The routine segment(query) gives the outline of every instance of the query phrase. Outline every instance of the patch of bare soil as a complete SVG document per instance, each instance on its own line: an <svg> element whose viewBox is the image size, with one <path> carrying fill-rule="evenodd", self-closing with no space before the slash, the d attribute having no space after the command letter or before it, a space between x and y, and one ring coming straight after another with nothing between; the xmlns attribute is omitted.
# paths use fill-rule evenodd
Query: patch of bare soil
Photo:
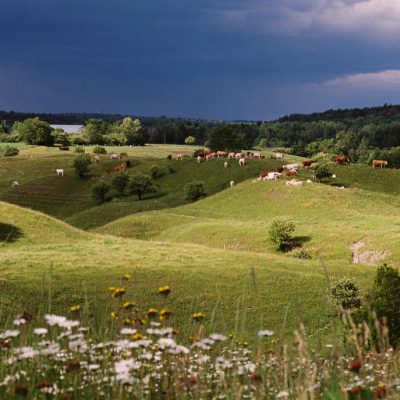
<svg viewBox="0 0 400 400"><path fill-rule="evenodd" d="M389 251L381 251L371 250L361 251L365 247L365 243L361 241L351 243L350 248L352 252L352 262L355 264L377 264L384 259L390 255Z"/></svg>

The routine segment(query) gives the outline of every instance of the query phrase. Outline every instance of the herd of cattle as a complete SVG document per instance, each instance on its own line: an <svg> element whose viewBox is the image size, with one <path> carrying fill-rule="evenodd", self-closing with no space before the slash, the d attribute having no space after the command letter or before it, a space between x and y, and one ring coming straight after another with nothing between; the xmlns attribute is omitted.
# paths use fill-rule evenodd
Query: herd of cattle
<svg viewBox="0 0 400 400"><path fill-rule="evenodd" d="M196 159L198 164L204 160L208 161L214 158L224 158L228 160L236 160L240 166L244 166L248 159L260 160L266 157L259 152L248 151L245 153L241 153L220 151L214 152L201 151L197 155ZM252 182L263 181L275 181L282 177L296 177L300 167L306 168L311 166L317 161L311 160L304 160L301 164L294 163L284 165L273 170L268 170L262 171L257 179ZM121 172L132 166L129 160L125 162L107 170L107 173L117 172ZM346 155L339 155L335 157L335 164L340 165L352 163L350 157ZM373 168L384 168L388 165L388 161L384 160L372 160L371 164ZM294 178L285 184L299 187L305 183ZM277 160L284 160L284 153L277 152L272 156ZM113 161L123 157L113 152L109 157ZM64 176L64 168L56 169L57 176ZM176 160L181 162L184 157L184 154L176 154ZM12 188L19 187L19 181L12 181ZM100 162L100 157L96 155L92 158L96 163ZM65 146L59 146L60 150L70 150ZM224 161L224 169L229 167L228 161ZM230 182L230 187L234 187L235 183L232 179ZM172 160L173 155L168 155L166 159ZM306 182L310 183L312 182L309 178ZM331 176L336 179L336 174Z"/></svg>

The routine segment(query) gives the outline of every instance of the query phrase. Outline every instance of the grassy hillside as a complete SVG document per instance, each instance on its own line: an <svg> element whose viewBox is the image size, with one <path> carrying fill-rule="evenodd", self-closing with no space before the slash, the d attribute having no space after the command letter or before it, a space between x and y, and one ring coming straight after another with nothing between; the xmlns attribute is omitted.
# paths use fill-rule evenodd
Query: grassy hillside
<svg viewBox="0 0 400 400"><path fill-rule="evenodd" d="M126 285L127 292L125 300L136 300L145 311L149 306L162 307L163 300L154 301L154 294L161 285L170 284L172 288L170 303L176 321L181 323L189 319L192 312L201 311L207 314L206 326L210 329L252 336L256 330L264 326L279 331L290 332L300 320L305 321L310 330L320 327L329 321L332 310L326 294L327 290L325 273L319 261L292 260L289 264L286 258L280 255L225 251L189 244L185 245L163 242L148 242L82 233L42 214L1 203L1 222L11 224L23 234L11 242L6 241L1 244L0 261L1 269L1 320L12 318L16 312L26 311L35 313L52 312L65 313L70 305L80 304L102 316L101 320L92 321L94 325L111 323L109 313L114 307L107 292L107 286ZM372 267L349 268L337 263L328 263L329 275L336 276L351 273L357 277L364 287L368 285L373 271ZM126 272L132 273L133 281L121 283L120 277ZM287 321L283 321L287 311Z"/></svg>

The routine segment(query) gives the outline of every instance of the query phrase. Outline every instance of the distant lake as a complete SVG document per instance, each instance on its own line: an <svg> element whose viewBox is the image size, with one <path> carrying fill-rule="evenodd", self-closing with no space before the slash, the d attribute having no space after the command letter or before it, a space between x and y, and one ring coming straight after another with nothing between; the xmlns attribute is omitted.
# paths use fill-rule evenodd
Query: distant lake
<svg viewBox="0 0 400 400"><path fill-rule="evenodd" d="M81 133L81 132L83 125L65 125L51 124L51 127L55 129L63 129L65 132L70 134L75 133Z"/></svg>

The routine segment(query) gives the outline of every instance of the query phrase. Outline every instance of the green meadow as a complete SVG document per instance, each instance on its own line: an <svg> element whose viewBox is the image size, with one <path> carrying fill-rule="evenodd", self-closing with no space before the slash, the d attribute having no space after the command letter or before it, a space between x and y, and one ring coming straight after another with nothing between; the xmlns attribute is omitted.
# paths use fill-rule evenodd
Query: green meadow
<svg viewBox="0 0 400 400"><path fill-rule="evenodd" d="M397 170L375 170L367 166L330 166L337 177L321 184L315 182L298 187L287 186L284 180L273 182L254 182L261 170L274 168L282 163L269 158L269 151L263 161L251 160L243 168L232 160L228 169L223 168L223 159L198 164L194 158L166 161L166 154L188 153L188 146L155 146L155 152L148 146L143 149L132 148L128 156L132 164L129 174L149 171L152 165L158 165L164 173L156 181L160 191L139 201L134 196L125 196L98 207L91 198L92 187L101 179L111 181L113 174L106 171L122 161L111 161L108 156L102 156L98 164L92 164L89 177L78 179L72 168L75 153L37 147L23 148L17 157L0 157L0 282L2 293L0 304L2 322L11 320L19 311L40 314L51 312L65 314L71 305L83 305L88 315L97 315L90 323L101 328L112 323L110 316L113 307L107 287L126 285L126 300L136 301L142 310L164 306L155 294L160 286L168 284L172 288L169 303L175 321L183 326L195 311L205 312L205 329L233 334L242 338L254 338L258 329L269 328L283 335L289 334L303 321L310 336L322 332L337 316L328 295L330 280L341 276L354 276L364 291L371 287L376 266L382 260L398 266L400 255L397 241L400 225L398 192L400 175ZM295 235L302 247L284 253L276 251L267 240L267 231L272 219L289 218L296 224ZM207 197L194 202L185 199L183 186L194 179L205 182ZM375 252L376 261L353 265L350 245L356 242L363 242L362 252ZM307 169L301 169L300 178L306 181L311 175ZM65 177L56 177L55 168L65 168ZM133 280L122 284L121 277L127 272ZM299 259L299 251L307 253L311 259ZM20 187L11 189L11 183L18 179ZM235 187L229 188L230 179L235 181Z"/></svg>

